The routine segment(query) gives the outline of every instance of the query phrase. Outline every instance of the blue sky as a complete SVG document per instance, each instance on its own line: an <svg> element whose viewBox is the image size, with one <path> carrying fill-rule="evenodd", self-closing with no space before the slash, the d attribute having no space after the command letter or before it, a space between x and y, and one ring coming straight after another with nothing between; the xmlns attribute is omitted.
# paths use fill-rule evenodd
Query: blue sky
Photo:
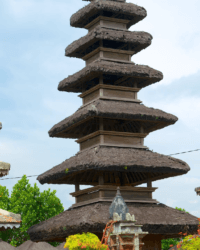
<svg viewBox="0 0 200 250"><path fill-rule="evenodd" d="M39 175L58 164L76 154L79 150L79 145L72 139L49 138L48 131L53 125L74 113L81 106L82 101L76 94L59 92L57 88L59 81L83 68L85 63L80 59L64 57L64 50L71 42L86 34L87 30L70 27L69 20L71 15L88 3L80 0L67 1L63 0L1 0L0 5L0 119L4 127L0 133L0 160L11 164L11 170L7 178L19 177L25 175ZM139 91L139 98L147 106L161 109L178 116L179 120L176 124L150 134L145 140L145 145L156 152L168 155L174 153L200 148L200 118L199 114L200 106L200 26L199 28L200 18L199 14L200 4L199 0L184 1L177 0L159 1L140 0L136 2L130 1L144 7L149 15L142 21L130 28L134 31L146 31L153 35L152 46L131 58L135 63L147 65L163 72L165 80ZM191 169L186 175L153 182L153 187L158 187L153 196L158 201L172 207L180 207L194 215L200 217L200 196L196 195L194 188L200 186L200 151L176 156L188 163ZM34 176L29 180L32 185L36 182L41 191L49 189L58 190L56 194L61 200L66 210L75 201L69 194L74 191L74 185L41 185ZM19 179L2 180L0 184L6 186L10 192Z"/></svg>

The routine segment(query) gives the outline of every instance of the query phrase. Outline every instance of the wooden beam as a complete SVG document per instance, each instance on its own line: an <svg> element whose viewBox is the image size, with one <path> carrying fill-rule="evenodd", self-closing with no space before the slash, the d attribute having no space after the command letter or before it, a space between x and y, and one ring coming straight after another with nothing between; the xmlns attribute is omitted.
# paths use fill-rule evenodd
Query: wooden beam
<svg viewBox="0 0 200 250"><path fill-rule="evenodd" d="M131 173L129 173L128 176L131 181L132 184L134 181L131 175Z"/></svg>
<svg viewBox="0 0 200 250"><path fill-rule="evenodd" d="M144 179L140 172L137 173L141 181Z"/></svg>
<svg viewBox="0 0 200 250"><path fill-rule="evenodd" d="M99 118L99 130L104 130L103 118Z"/></svg>
<svg viewBox="0 0 200 250"><path fill-rule="evenodd" d="M125 76L115 81L114 84L116 85L121 83L131 77L127 76Z"/></svg>
<svg viewBox="0 0 200 250"><path fill-rule="evenodd" d="M128 173L130 174L132 178L134 183L137 182L137 181L133 172Z"/></svg>
<svg viewBox="0 0 200 250"><path fill-rule="evenodd" d="M99 84L104 84L103 81L103 74L101 74L99 78Z"/></svg>
<svg viewBox="0 0 200 250"><path fill-rule="evenodd" d="M109 182L109 172L105 172L104 177L104 182L108 184Z"/></svg>
<svg viewBox="0 0 200 250"><path fill-rule="evenodd" d="M95 172L93 178L92 179L92 183L96 181L96 178L98 180L97 176L97 172ZM87 184L86 183L86 185L87 185ZM92 185L92 184L91 183L91 185Z"/></svg>
<svg viewBox="0 0 200 250"><path fill-rule="evenodd" d="M75 183L75 192L79 191L80 189L79 183Z"/></svg>
<svg viewBox="0 0 200 250"><path fill-rule="evenodd" d="M148 173L147 186L148 187L152 187L151 175L152 174Z"/></svg>
<svg viewBox="0 0 200 250"><path fill-rule="evenodd" d="M142 125L140 128L140 133L144 133L144 127Z"/></svg>
<svg viewBox="0 0 200 250"><path fill-rule="evenodd" d="M88 174L88 172L86 171L81 175L80 179L80 183L81 181L85 181L86 178Z"/></svg>
<svg viewBox="0 0 200 250"><path fill-rule="evenodd" d="M115 181L114 180L113 172L109 172L110 182L112 185Z"/></svg>
<svg viewBox="0 0 200 250"><path fill-rule="evenodd" d="M101 174L98 178L99 185L104 185L104 176L102 175Z"/></svg>
<svg viewBox="0 0 200 250"><path fill-rule="evenodd" d="M127 173L124 173L126 178L127 183L130 184L129 177L128 179Z"/></svg>
<svg viewBox="0 0 200 250"><path fill-rule="evenodd" d="M139 177L137 172L134 172L134 175L138 183L139 182L141 181Z"/></svg>
<svg viewBox="0 0 200 250"><path fill-rule="evenodd" d="M86 180L88 182L94 174L94 172L92 171L90 171Z"/></svg>
<svg viewBox="0 0 200 250"><path fill-rule="evenodd" d="M124 186L125 184L123 176L124 174L123 173L119 173L120 182L121 186Z"/></svg>
<svg viewBox="0 0 200 250"><path fill-rule="evenodd" d="M120 180L116 172L114 172L114 176L116 184L120 184Z"/></svg>

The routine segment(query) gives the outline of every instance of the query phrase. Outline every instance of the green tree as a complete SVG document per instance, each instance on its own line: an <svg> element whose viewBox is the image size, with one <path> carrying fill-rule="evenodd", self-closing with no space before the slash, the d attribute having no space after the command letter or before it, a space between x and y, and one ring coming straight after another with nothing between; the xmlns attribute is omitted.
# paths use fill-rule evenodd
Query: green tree
<svg viewBox="0 0 200 250"><path fill-rule="evenodd" d="M33 188L29 183L29 181L26 177L26 175L24 175L13 188L10 199L8 190L4 187L0 186L0 208L16 214L20 214L22 220L19 228L15 229L11 229L4 231L0 232L0 238L14 246L20 246L24 241L30 240L30 236L28 235L27 231L31 226L39 223L57 215L64 211L64 208L59 198L55 196L56 190L50 193L50 189L41 193L38 187L35 183ZM53 246L57 246L61 243L57 242L48 242Z"/></svg>
<svg viewBox="0 0 200 250"><path fill-rule="evenodd" d="M168 238L170 239L167 239L161 240L161 246L162 250L167 250L171 247L169 246L172 245L174 246L178 244L181 240L181 238ZM174 209L180 210L178 211L183 211L187 213L189 212L187 212L183 209L177 207ZM187 237L183 237L182 239L184 239Z"/></svg>

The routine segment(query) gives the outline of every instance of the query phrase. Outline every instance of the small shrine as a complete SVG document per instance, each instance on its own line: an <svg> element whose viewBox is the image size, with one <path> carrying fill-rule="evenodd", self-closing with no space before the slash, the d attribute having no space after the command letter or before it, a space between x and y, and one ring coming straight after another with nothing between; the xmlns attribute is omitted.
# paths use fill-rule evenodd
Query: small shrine
<svg viewBox="0 0 200 250"><path fill-rule="evenodd" d="M142 232L142 228L141 230L142 225L135 225L136 220L134 215L130 216L129 210L122 196L121 196L119 187L118 186L116 197L114 198L112 203L109 209L110 217L114 223L112 229L111 234L108 229L105 233L104 229L104 234L107 239L108 237L108 241L107 243L109 247L110 250L142 250L142 245L143 247L144 243L142 243L142 238L149 232Z"/></svg>
<svg viewBox="0 0 200 250"><path fill-rule="evenodd" d="M0 231L4 231L8 229L17 228L21 227L20 226L21 220L21 215L19 214L15 214L11 212L6 211L0 208ZM0 161L0 177L8 175L8 173L10 169L10 164L3 162ZM2 128L2 123L0 123L0 131Z"/></svg>
<svg viewBox="0 0 200 250"><path fill-rule="evenodd" d="M146 107L139 98L139 93L142 89L163 80L163 73L146 65L139 65L132 61L133 56L151 45L153 37L149 33L142 31L130 31L129 28L146 17L147 13L143 7L121 0L90 0L88 4L73 14L70 20L71 26L88 30L87 34L69 45L65 50L65 56L78 58L85 61L85 67L76 73L67 77L58 84L58 91L78 93L82 101L82 105L75 113L59 122L50 129L49 133L50 137L76 139L80 149L77 154L42 174L36 179L42 184L63 184L63 192L67 191L65 184L74 185L75 189L71 194L75 199L75 203L67 210L56 216L29 228L28 232L32 241L57 241L64 242L67 236L84 232L94 233L101 239L103 230L109 218L109 208L115 196L118 187L129 209L130 213L135 215L139 224L143 225L141 229L149 233L143 237L143 250L161 250L161 239L178 238L180 232L193 234L197 232L198 226L198 218L160 203L152 197L157 187L152 186L152 182L185 174L191 169L186 163L178 159L153 152L145 145L145 139L150 133L177 123L178 117L158 109ZM81 189L80 185L90 185L90 188ZM137 187L145 182L147 187Z"/></svg>

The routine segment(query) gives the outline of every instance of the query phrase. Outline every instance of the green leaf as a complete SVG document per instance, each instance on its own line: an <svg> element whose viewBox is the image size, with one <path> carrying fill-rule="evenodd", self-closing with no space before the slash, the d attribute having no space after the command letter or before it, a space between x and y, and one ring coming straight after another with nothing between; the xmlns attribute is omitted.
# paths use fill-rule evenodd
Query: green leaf
<svg viewBox="0 0 200 250"><path fill-rule="evenodd" d="M126 171L127 167L127 166L125 166L124 168Z"/></svg>
<svg viewBox="0 0 200 250"><path fill-rule="evenodd" d="M31 238L27 232L27 231L31 226L39 223L57 215L64 211L64 208L59 198L55 196L56 190L45 190L41 193L36 183L32 187L29 183L29 181L25 175L13 186L10 198L9 193L6 187L0 186L0 196L3 192L3 194L0 200L0 208L21 215L21 220L20 227L15 229L11 229L4 231L0 231L0 237L3 241L7 242L13 246L18 246ZM61 242L51 242L50 244L54 246L58 246Z"/></svg>
<svg viewBox="0 0 200 250"><path fill-rule="evenodd" d="M67 169L66 167L65 173L67 174L69 171L68 167Z"/></svg>

